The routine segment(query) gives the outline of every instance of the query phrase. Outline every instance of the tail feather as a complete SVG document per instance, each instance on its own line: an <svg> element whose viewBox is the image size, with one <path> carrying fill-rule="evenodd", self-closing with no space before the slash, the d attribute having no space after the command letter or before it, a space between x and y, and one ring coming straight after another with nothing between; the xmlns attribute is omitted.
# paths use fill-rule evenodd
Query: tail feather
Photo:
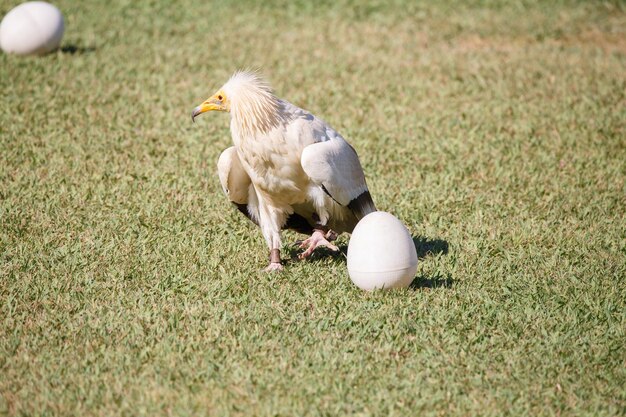
<svg viewBox="0 0 626 417"><path fill-rule="evenodd" d="M368 190L366 190L348 204L348 208L354 213L358 220L360 220L368 214L377 210L374 203L370 193Z"/></svg>

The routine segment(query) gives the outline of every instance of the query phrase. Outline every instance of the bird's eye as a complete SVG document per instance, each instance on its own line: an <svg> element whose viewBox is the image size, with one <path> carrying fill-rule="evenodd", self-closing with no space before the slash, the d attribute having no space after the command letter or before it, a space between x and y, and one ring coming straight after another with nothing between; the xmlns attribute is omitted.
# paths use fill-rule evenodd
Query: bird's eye
<svg viewBox="0 0 626 417"><path fill-rule="evenodd" d="M217 99L218 97L218 100L222 101L223 100L223 96L222 95L218 95Z"/></svg>

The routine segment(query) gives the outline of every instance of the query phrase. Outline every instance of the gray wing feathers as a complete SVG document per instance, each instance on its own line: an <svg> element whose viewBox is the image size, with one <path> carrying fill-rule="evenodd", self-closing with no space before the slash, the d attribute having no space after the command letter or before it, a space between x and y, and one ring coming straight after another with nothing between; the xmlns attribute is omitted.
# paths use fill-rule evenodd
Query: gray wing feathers
<svg viewBox="0 0 626 417"><path fill-rule="evenodd" d="M315 184L321 187L336 203L349 208L360 218L372 211L376 210L368 190L362 168L356 152L344 139L338 135L326 141L315 143L306 147L303 151L301 157L301 164L305 172Z"/></svg>

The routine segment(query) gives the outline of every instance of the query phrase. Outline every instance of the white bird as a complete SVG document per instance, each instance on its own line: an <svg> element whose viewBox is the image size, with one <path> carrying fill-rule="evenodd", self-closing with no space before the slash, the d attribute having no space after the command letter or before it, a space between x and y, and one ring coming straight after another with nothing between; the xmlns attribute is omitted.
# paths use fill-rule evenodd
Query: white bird
<svg viewBox="0 0 626 417"><path fill-rule="evenodd" d="M254 72L238 71L217 92L193 110L192 120L200 114L209 111L231 112L230 128L234 145L223 152L218 159L218 173L224 192L243 214L259 225L270 250L270 262L267 271L282 270L280 254L282 229L292 229L312 236L302 242L300 247L305 249L299 258L307 258L317 247L324 246L332 250L339 250L331 242L342 232L351 232L360 219L376 209L366 184L364 173L355 150L343 137L321 119L275 95L267 82Z"/></svg>

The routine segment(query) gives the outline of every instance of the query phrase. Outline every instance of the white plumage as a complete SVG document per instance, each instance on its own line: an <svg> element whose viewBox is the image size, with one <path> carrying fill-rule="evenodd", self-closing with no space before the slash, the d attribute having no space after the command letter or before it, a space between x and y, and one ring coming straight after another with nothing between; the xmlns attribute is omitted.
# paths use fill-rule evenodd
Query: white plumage
<svg viewBox="0 0 626 417"><path fill-rule="evenodd" d="M192 117L211 110L228 111L231 115L230 127L234 146L223 151L218 162L218 172L222 186L229 199L247 216L259 225L270 250L270 264L268 270L283 269L280 261L281 229L288 228L312 235L301 244L305 250L300 257L308 257L318 245L338 250L332 243L337 233L351 232L359 219L376 210L367 187L363 171L356 152L343 137L322 120L290 103L275 96L269 85L256 73L240 71L234 74L227 83L210 98L194 109Z"/></svg>

